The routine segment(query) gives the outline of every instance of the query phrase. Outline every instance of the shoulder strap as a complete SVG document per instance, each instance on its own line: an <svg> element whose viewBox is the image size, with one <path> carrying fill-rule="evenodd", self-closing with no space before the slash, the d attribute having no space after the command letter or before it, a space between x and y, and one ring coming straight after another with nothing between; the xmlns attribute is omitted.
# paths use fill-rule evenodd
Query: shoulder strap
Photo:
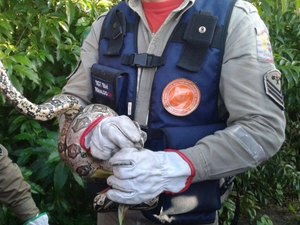
<svg viewBox="0 0 300 225"><path fill-rule="evenodd" d="M128 32L133 32L134 29L137 29L137 25L139 21L138 17L134 15L135 19L133 19L134 23L127 20L128 15L125 15L129 12L134 13L127 5L124 1L122 1L111 9L106 16L104 20L100 35L100 42L103 38L108 40L108 46L106 51L104 54L108 56L113 56L120 55L121 50L123 46L124 38Z"/></svg>

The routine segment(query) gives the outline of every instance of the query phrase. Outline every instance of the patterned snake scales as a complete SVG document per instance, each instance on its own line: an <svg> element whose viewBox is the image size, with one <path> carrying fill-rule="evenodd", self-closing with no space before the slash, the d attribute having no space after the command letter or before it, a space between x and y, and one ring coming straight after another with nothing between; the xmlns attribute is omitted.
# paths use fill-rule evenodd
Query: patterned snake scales
<svg viewBox="0 0 300 225"><path fill-rule="evenodd" d="M65 117L65 122L60 132L60 135L58 143L58 149L61 159L74 171L80 175L83 179L104 179L112 174L109 164L105 161L95 159L83 149L81 147L79 143L80 136L88 125L99 116L115 116L118 114L105 105L97 104L90 105L84 108L80 104L76 98L70 95L57 95L47 102L39 105L34 104L24 97L11 83L1 62L0 63L0 89L8 101L21 113L35 120L43 121L47 121L59 116L64 115ZM99 193L94 200L94 208L98 211L107 211L118 208L119 216L119 223L122 224L125 212L129 208L123 205L117 205L107 199L104 191ZM156 204L158 199L156 198L148 202L132 207L134 209L153 208Z"/></svg>

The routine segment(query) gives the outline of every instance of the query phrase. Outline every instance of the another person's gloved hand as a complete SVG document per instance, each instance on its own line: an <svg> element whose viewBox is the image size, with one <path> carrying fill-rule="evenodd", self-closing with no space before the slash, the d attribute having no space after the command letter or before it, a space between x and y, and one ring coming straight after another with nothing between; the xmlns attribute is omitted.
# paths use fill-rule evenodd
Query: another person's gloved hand
<svg viewBox="0 0 300 225"><path fill-rule="evenodd" d="M107 182L112 188L107 193L107 197L113 201L125 204L139 204L150 200L156 197L164 191L175 193L182 192L189 188L190 185L195 174L195 168L187 157L179 151L166 151L154 152L146 149L140 150L133 148L124 148L115 154L109 161L113 169L113 175L108 178Z"/></svg>
<svg viewBox="0 0 300 225"><path fill-rule="evenodd" d="M25 222L24 225L49 225L48 221L48 217L46 213L42 213L40 214L39 214L35 217Z"/></svg>
<svg viewBox="0 0 300 225"><path fill-rule="evenodd" d="M108 117L101 119L95 122L99 124L93 124L86 129L87 132L84 133L85 137L84 138L85 147L90 149L91 155L97 159L106 160L110 158L113 154L122 148L131 147L142 148L146 139L146 133L142 131L137 123L133 121L128 117L123 115L124 116L118 116Z"/></svg>

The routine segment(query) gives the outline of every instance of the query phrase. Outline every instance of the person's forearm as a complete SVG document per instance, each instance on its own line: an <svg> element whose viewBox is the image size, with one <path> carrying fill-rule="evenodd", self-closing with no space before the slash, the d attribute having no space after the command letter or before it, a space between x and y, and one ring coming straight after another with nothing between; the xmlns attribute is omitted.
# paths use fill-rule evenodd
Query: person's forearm
<svg viewBox="0 0 300 225"><path fill-rule="evenodd" d="M220 101L219 112L227 112L228 116L227 123L227 128L203 139L198 142L196 146L185 150L184 153L188 156L195 166L197 171L195 181L214 179L235 175L250 169L254 168L277 153L283 143L285 136L285 121L284 112L281 106L274 102L266 92L266 77L271 76L276 76L280 77L280 72L277 70L271 57L271 51L264 55L260 53L262 46L257 43L258 35L257 30L264 30L267 34L267 29L259 17L256 9L248 2L238 1L233 11L231 21L229 25L224 57L220 81ZM276 97L280 98L280 91L278 86ZM281 103L281 99L277 100Z"/></svg>
<svg viewBox="0 0 300 225"><path fill-rule="evenodd" d="M39 211L34 201L31 196L30 187L24 180L21 172L17 165L13 163L7 154L7 150L1 146L0 161L0 202L12 210L17 217L22 221L25 221L36 216L39 212Z"/></svg>

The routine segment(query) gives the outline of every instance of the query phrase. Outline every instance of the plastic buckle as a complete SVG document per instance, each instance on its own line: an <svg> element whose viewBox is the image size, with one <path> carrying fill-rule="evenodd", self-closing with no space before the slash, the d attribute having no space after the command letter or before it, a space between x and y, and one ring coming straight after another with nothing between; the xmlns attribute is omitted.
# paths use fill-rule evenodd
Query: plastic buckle
<svg viewBox="0 0 300 225"><path fill-rule="evenodd" d="M137 66L146 67L147 65L148 58L148 54L147 53L143 53L139 54L136 53L132 56L134 56L133 61L133 65Z"/></svg>

